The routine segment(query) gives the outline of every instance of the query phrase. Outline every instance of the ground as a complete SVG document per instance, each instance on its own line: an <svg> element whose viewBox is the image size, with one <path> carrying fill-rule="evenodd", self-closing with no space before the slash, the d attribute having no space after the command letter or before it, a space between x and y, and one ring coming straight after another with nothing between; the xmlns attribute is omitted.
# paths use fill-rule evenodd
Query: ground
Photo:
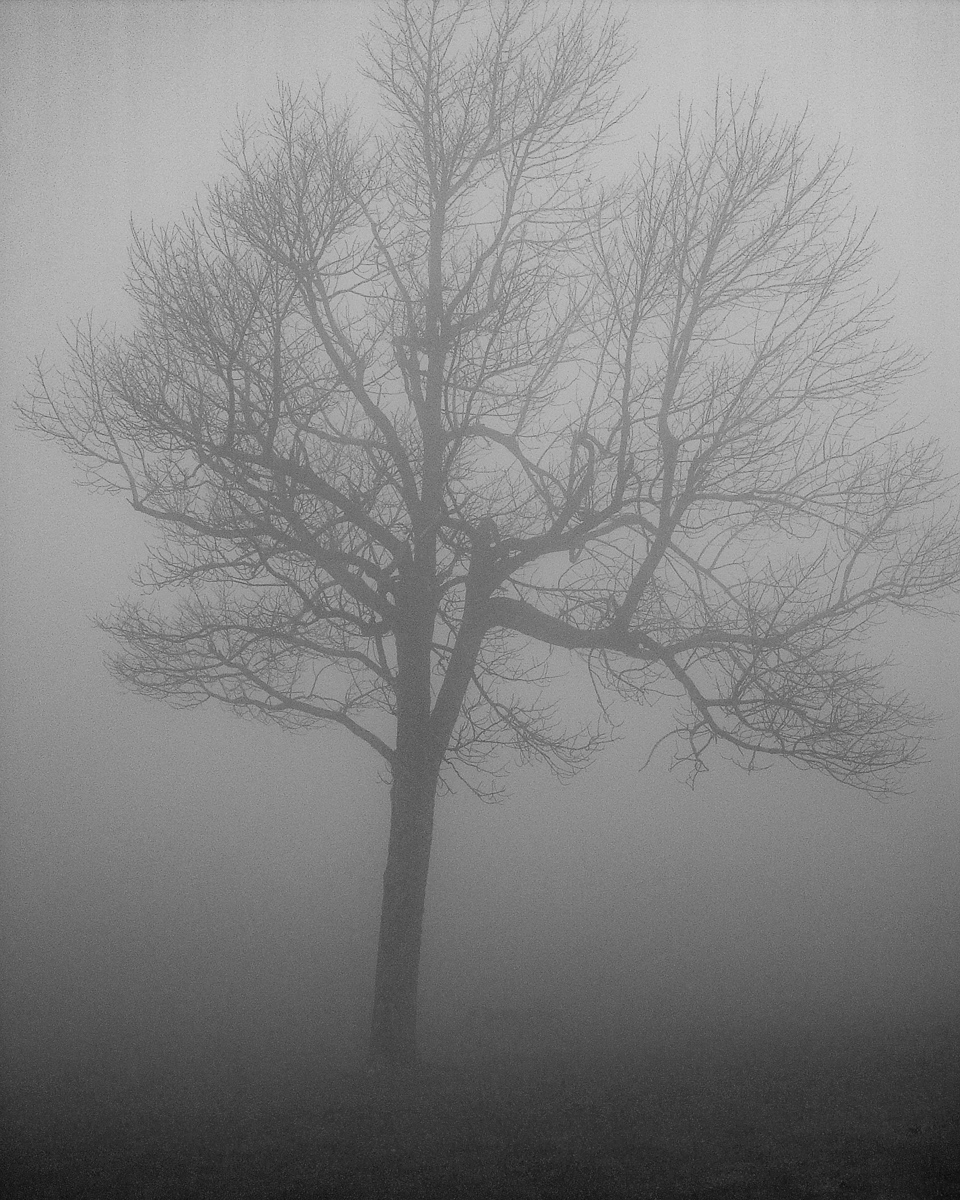
<svg viewBox="0 0 960 1200"><path fill-rule="evenodd" d="M241 1069L239 1056L199 1063L175 1060L141 1073L136 1083L109 1073L49 1077L42 1087L8 1086L4 1126L9 1197L165 1198L388 1198L471 1197L586 1200L695 1198L927 1200L960 1198L960 1037L950 1024L919 1031L889 1029L800 1036L689 1039L669 1048L579 1044L522 1054L468 1054L456 1043L435 1052L418 1075L394 1083L370 1077L360 1069L277 1056L276 1069Z"/></svg>

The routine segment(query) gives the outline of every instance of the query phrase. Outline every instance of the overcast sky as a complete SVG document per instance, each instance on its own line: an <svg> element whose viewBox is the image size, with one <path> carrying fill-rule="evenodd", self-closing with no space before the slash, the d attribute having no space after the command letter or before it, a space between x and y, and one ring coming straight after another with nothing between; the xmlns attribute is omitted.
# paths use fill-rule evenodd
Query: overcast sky
<svg viewBox="0 0 960 1200"><path fill-rule="evenodd" d="M309 937L343 949L361 981L371 964L387 815L377 765L344 738L281 735L213 711L182 713L121 693L101 669L104 641L90 621L127 591L145 533L119 501L81 490L61 453L15 431L8 407L25 386L31 355L58 356L58 330L89 311L106 322L130 317L122 291L130 224L173 221L221 171L220 139L239 109L261 112L280 79L297 84L327 79L334 94L370 102L354 70L375 6L364 3L20 2L0 4L3 115L0 375L2 379L3 770L8 943L37 980L59 956L152 913L161 925L193 903L217 912L245 906L286 921L297 912ZM611 995L641 960L679 981L684 957L732 962L728 1002L752 971L778 986L818 962L839 991L870 986L931 999L957 989L960 829L960 626L927 622L895 626L899 665L890 677L944 714L909 799L882 805L813 776L780 769L747 779L720 765L693 793L658 765L637 774L663 720L646 710L607 760L563 790L531 772L518 775L513 801L493 808L464 795L443 800L439 816L424 988L440 997L455 988L604 987ZM896 281L896 331L928 355L926 373L904 390L904 405L933 422L955 467L960 454L960 4L928 2L738 2L624 4L639 52L623 86L644 96L629 129L642 140L684 103L705 103L718 82L764 87L770 114L808 112L809 129L825 148L837 140L851 153L850 186L859 210L875 219L878 284Z"/></svg>

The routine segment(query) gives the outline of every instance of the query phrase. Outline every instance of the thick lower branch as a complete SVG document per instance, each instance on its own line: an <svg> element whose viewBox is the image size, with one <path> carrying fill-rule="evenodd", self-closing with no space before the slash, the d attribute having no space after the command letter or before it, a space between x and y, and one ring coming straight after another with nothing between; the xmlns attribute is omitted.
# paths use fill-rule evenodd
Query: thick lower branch
<svg viewBox="0 0 960 1200"><path fill-rule="evenodd" d="M558 618L542 612L526 602L508 597L495 597L487 603L487 624L490 628L499 626L533 638L548 645L560 648L618 652L650 662L663 660L663 648L651 639L636 631L623 631L606 628L585 630L569 624Z"/></svg>

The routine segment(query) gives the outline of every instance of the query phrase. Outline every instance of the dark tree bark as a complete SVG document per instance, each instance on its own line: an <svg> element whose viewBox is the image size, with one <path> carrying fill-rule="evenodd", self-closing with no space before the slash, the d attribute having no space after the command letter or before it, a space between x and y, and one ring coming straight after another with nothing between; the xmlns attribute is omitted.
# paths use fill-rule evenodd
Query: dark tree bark
<svg viewBox="0 0 960 1200"><path fill-rule="evenodd" d="M370 1054L372 1065L396 1070L414 1066L417 1055L416 1029L419 968L426 890L432 842L436 794L445 747L436 747L431 736L431 654L435 618L433 573L420 569L412 556L401 573L397 599L397 657L398 661L397 730L390 797L390 831L385 871L374 991Z"/></svg>
<svg viewBox="0 0 960 1200"><path fill-rule="evenodd" d="M374 993L370 1052L373 1066L400 1069L412 1067L417 1061L417 995L423 922L438 776L415 743L398 768L391 790L390 833L386 867L383 878L383 892Z"/></svg>

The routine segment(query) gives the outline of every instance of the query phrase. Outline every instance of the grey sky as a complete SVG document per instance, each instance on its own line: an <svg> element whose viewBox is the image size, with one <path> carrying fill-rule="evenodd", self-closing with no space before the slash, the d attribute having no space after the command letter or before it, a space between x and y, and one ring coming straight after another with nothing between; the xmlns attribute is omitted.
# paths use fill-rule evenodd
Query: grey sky
<svg viewBox="0 0 960 1200"><path fill-rule="evenodd" d="M90 311L103 322L129 318L122 290L130 216L140 224L173 220L220 171L219 145L239 106L256 114L275 93L277 77L296 84L327 77L334 95L368 95L353 71L374 4L321 2L21 3L0 5L3 89L1 365L3 388L3 697L5 872L13 941L25 964L91 935L91 922L155 899L166 913L184 893L224 907L250 900L323 923L324 945L361 945L358 978L371 962L386 813L376 764L343 738L283 736L211 711L180 713L121 694L101 670L104 643L89 621L127 591L144 532L118 501L80 491L60 454L14 432L8 406L25 385L29 356L57 351L57 329ZM615 987L644 948L670 974L675 945L717 960L718 988L779 969L780 956L830 963L832 987L856 989L859 980L936 995L958 985L960 813L960 646L957 625L897 623L888 634L901 662L893 677L945 715L911 799L881 806L813 777L779 769L747 779L719 765L692 795L658 765L636 774L663 719L647 709L607 760L560 793L548 778L522 773L512 802L495 809L464 795L441 803L426 989L553 986L560 975L575 988ZM825 149L837 138L852 154L851 193L862 213L876 212L877 282L896 284L896 330L929 355L927 372L904 391L904 405L933 421L956 467L960 454L960 5L932 2L635 3L623 5L639 48L624 89L647 93L629 126L641 138L670 120L679 102L706 103L717 83L764 87L770 111L794 115L809 103L809 129Z"/></svg>

